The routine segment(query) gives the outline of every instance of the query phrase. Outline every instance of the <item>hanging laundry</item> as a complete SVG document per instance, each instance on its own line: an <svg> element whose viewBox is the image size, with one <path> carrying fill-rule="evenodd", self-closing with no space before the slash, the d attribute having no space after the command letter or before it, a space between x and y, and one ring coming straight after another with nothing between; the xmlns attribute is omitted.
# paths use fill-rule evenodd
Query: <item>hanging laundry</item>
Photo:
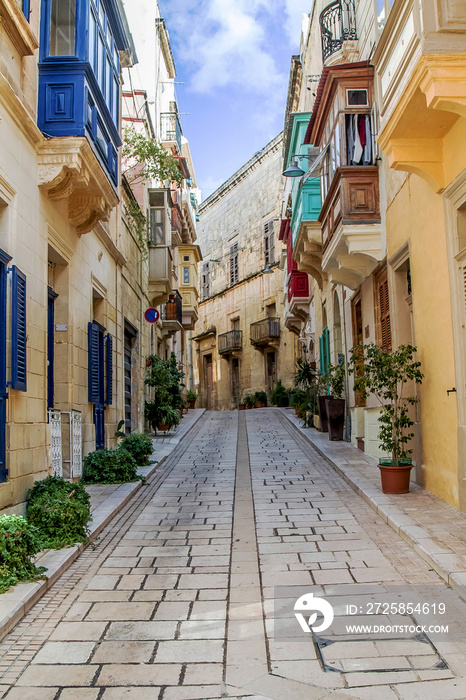
<svg viewBox="0 0 466 700"><path fill-rule="evenodd" d="M355 114L353 116L353 127L355 139L353 157L353 164L360 164L363 153L363 146L361 142L359 130L358 125L359 115Z"/></svg>

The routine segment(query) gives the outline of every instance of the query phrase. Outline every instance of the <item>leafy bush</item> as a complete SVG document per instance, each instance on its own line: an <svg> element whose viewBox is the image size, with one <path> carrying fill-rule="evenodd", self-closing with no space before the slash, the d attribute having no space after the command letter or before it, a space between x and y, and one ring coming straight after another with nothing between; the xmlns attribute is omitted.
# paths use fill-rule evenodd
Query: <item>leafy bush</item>
<svg viewBox="0 0 466 700"><path fill-rule="evenodd" d="M286 388L285 388L282 383L279 379L275 388L272 392L271 397L272 403L278 406L288 406L288 393Z"/></svg>
<svg viewBox="0 0 466 700"><path fill-rule="evenodd" d="M247 394L244 399L244 402L246 406L254 407L256 405L257 401L254 394Z"/></svg>
<svg viewBox="0 0 466 700"><path fill-rule="evenodd" d="M178 425L181 419L179 410L168 404L159 404L154 401L145 402L145 417L151 424L154 430L156 430L158 425L168 425L169 429Z"/></svg>
<svg viewBox="0 0 466 700"><path fill-rule="evenodd" d="M90 518L90 498L82 483L70 483L59 477L50 476L43 480L36 481L33 487L28 493L27 516L29 523L36 527L42 548L58 549L86 541L87 537L87 524Z"/></svg>
<svg viewBox="0 0 466 700"><path fill-rule="evenodd" d="M116 449L104 449L93 451L86 456L83 462L83 483L102 483L106 484L117 483L124 483L134 481L138 479L137 470L137 463L133 456L126 450L120 447Z"/></svg>
<svg viewBox="0 0 466 700"><path fill-rule="evenodd" d="M2 515L0 519L0 593L4 593L12 586L19 582L32 581L43 577L44 567L36 567L29 559L41 550L41 543L37 529L21 516L17 515Z"/></svg>
<svg viewBox="0 0 466 700"><path fill-rule="evenodd" d="M197 394L196 392L192 390L188 390L187 393L187 399L188 401L192 401L196 400L198 395Z"/></svg>
<svg viewBox="0 0 466 700"><path fill-rule="evenodd" d="M256 404L259 403L263 403L267 406L267 395L265 391L256 391L254 395L255 401L256 399Z"/></svg>
<svg viewBox="0 0 466 700"><path fill-rule="evenodd" d="M128 451L135 459L138 465L145 465L149 463L148 460L153 451L152 440L148 435L141 433L132 433L124 438L119 447Z"/></svg>
<svg viewBox="0 0 466 700"><path fill-rule="evenodd" d="M346 377L346 363L341 362L336 365L328 365L328 379L330 383L330 391L331 395L335 398L344 398L345 383Z"/></svg>

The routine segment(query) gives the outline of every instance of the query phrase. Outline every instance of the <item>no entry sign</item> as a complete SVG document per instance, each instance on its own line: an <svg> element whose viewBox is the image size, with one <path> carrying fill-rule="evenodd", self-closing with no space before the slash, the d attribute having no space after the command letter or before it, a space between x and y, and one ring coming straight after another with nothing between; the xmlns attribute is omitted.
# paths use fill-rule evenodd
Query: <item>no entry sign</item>
<svg viewBox="0 0 466 700"><path fill-rule="evenodd" d="M158 320L160 315L158 310L155 308L150 307L152 308L148 308L145 312L145 319L150 323L154 323Z"/></svg>

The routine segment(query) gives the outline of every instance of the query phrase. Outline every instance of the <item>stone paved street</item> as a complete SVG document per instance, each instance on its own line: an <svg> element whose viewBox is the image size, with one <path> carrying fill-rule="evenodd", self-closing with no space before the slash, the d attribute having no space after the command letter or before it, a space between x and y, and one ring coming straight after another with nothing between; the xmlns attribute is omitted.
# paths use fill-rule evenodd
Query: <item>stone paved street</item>
<svg viewBox="0 0 466 700"><path fill-rule="evenodd" d="M86 550L1 644L0 696L9 700L181 700L229 697L280 700L341 700L348 698L387 700L464 700L466 696L466 605L327 463L279 410L269 409L236 413L206 413L158 471L104 531L95 548ZM441 622L452 626L445 638L416 634L403 638L335 633L305 634L294 617L293 602L305 592L337 601L336 618L349 603L362 607L382 591L390 602L396 585L432 591L436 601L449 601ZM408 618L397 610L372 619L401 625Z"/></svg>

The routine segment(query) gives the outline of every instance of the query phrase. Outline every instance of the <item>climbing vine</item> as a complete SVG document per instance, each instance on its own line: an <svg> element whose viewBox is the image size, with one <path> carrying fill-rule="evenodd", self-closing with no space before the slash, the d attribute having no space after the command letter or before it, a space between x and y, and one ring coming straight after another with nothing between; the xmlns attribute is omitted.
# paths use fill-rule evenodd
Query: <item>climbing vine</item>
<svg viewBox="0 0 466 700"><path fill-rule="evenodd" d="M157 179L161 181L174 181L181 185L183 177L179 167L179 161L153 139L147 138L144 134L137 132L134 128L126 126L123 132L123 142L122 155L125 165L123 172L130 184L137 182L145 182L152 179Z"/></svg>

